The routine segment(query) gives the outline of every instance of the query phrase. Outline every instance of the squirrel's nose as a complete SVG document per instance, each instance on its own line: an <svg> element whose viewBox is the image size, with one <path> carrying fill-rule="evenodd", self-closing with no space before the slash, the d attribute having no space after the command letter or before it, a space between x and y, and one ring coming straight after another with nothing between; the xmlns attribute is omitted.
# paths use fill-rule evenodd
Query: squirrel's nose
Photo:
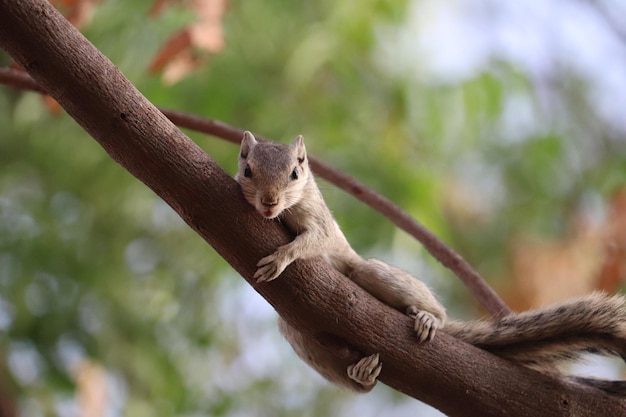
<svg viewBox="0 0 626 417"><path fill-rule="evenodd" d="M268 207L276 206L277 205L279 200L278 197L270 197L266 196L261 199L262 204Z"/></svg>

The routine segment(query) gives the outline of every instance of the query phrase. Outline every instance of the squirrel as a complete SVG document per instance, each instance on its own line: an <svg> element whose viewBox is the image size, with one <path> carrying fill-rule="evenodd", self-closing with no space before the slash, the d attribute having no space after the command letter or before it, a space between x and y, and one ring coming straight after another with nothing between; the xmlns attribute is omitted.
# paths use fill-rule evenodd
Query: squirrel
<svg viewBox="0 0 626 417"><path fill-rule="evenodd" d="M575 360L585 353L620 356L626 360L626 299L620 295L609 296L598 292L557 305L507 316L494 322L484 321L455 322L447 320L445 309L426 285L405 271L376 259L364 259L352 249L326 204L310 169L303 137L299 135L291 145L257 141L251 132L245 131L241 144L236 179L246 200L266 219L278 219L295 233L295 238L258 262L254 277L258 283L274 280L295 260L321 256L338 271L353 281L376 298L413 319L416 337L419 342L431 341L438 330L499 356L539 370L551 368L554 364ZM329 381L359 392L370 392L382 370L379 354L358 358L346 369L342 368L337 358L337 351L331 349L311 334L304 334L279 317L279 330L301 358ZM626 395L626 381L608 381L574 376L575 381L598 388L615 395Z"/></svg>

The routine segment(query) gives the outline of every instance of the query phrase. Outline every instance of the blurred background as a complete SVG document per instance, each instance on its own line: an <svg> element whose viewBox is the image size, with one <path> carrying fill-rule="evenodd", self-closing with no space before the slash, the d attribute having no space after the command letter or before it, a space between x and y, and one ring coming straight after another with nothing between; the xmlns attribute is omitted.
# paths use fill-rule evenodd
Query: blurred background
<svg viewBox="0 0 626 417"><path fill-rule="evenodd" d="M312 2L198 0L180 1L65 0L53 2L154 104L221 120L286 143L302 133L310 152L389 197L461 253L517 311L601 289L612 292L623 290L626 274L626 5L625 1L536 0L510 3L493 0L320 1ZM274 310L164 203L116 163L50 98L0 85L0 409L2 416L354 416L441 416L436 410L380 385L369 395L357 395L331 386L299 360L278 333ZM420 245L369 208L321 180L326 199L351 243L362 255L381 258L412 272L435 290L454 318L468 319L486 315L454 275L431 258ZM238 147L213 138L186 132L229 172L235 174ZM611 378L625 377L620 362L594 359L569 371ZM12 65L9 57L0 51L0 65Z"/></svg>

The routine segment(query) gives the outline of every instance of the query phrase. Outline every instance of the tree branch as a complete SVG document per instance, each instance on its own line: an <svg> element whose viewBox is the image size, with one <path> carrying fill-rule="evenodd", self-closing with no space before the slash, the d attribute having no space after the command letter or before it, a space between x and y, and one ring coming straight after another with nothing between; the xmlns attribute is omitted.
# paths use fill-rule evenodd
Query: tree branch
<svg viewBox="0 0 626 417"><path fill-rule="evenodd" d="M389 219L398 227L417 239L438 261L457 275L479 302L496 318L502 317L512 312L501 298L471 266L464 258L447 245L440 239L407 213L388 199L352 177L343 173L315 157L310 155L309 159L315 174L323 178L352 195ZM243 135L243 130L218 121L182 112L160 108L161 112L171 121L178 126L201 132L239 144ZM33 90L45 93L44 89L27 74L7 68L0 68L0 82L20 88ZM256 134L256 138L265 139Z"/></svg>
<svg viewBox="0 0 626 417"><path fill-rule="evenodd" d="M392 387L432 405L451 416L593 416L624 415L626 408L620 401L593 389L579 387L510 363L441 333L430 343L419 347L414 341L411 320L379 302L320 260L294 262L279 279L263 285L256 285L251 279L257 260L288 240L286 233L276 222L264 222L244 200L236 183L207 155L171 123L126 80L117 68L64 19L46 0L0 0L0 46L22 65L115 160L153 190L177 211L185 221L209 243L287 320L296 327L315 334L330 334L364 354L380 352L384 367L380 380Z"/></svg>

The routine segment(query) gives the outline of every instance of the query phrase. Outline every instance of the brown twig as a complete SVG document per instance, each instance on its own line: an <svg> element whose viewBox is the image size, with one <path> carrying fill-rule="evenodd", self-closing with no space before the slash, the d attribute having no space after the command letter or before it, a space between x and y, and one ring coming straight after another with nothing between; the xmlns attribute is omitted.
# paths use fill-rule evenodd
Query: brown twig
<svg viewBox="0 0 626 417"><path fill-rule="evenodd" d="M21 89L35 91L46 95L45 89L38 84L31 76L24 72L20 71L7 67L2 67L0 70L0 83Z"/></svg>
<svg viewBox="0 0 626 417"><path fill-rule="evenodd" d="M457 253L417 221L388 199L352 177L341 172L315 157L310 157L312 168L316 174L352 195L389 219L398 227L408 233L423 244L426 249L441 263L455 273L472 292L476 298L494 317L499 318L510 313L510 309L497 294L471 266ZM160 108L164 115L178 126L201 132L236 143L240 142L243 135L243 130L218 121L186 113L168 109ZM7 68L0 68L0 82L20 88L46 92L27 74Z"/></svg>

